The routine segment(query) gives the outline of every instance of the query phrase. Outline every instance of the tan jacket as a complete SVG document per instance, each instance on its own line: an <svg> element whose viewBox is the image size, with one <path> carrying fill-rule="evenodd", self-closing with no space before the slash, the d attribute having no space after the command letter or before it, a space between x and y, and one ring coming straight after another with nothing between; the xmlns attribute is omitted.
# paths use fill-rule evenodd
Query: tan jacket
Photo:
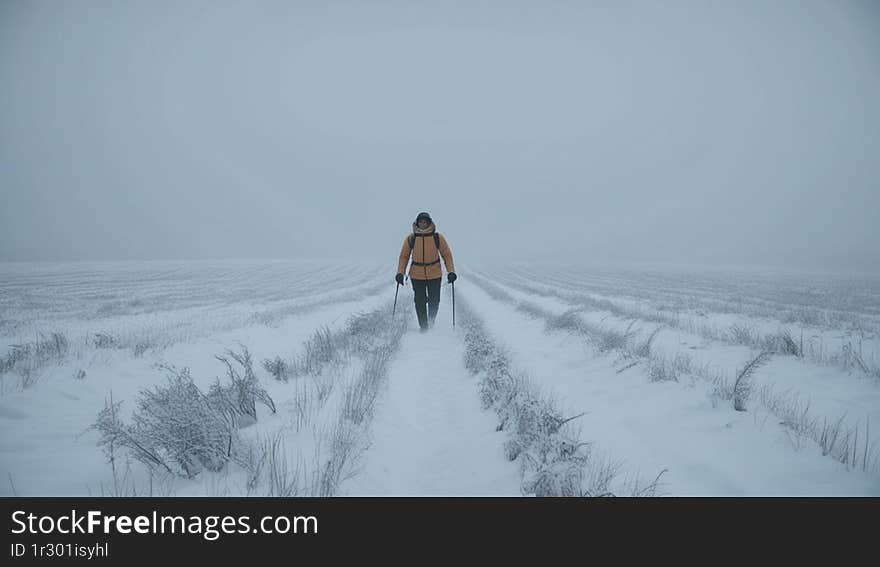
<svg viewBox="0 0 880 567"><path fill-rule="evenodd" d="M417 233L415 224L413 225L416 236L412 250L410 250L409 240L412 234L408 235L403 242L398 261L398 273L404 273L411 256L414 264L410 268L410 279L424 280L442 278L442 270L439 260L441 256L448 272L455 272L454 262L451 250L443 234L437 233L440 247L438 251L433 236L436 229L433 222L425 233ZM436 262L426 266L416 264Z"/></svg>

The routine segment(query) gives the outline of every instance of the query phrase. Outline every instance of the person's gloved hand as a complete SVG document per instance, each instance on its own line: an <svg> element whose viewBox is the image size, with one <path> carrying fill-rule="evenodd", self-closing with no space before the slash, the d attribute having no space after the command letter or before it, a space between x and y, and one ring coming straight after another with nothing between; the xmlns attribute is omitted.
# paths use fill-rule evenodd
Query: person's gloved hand
<svg viewBox="0 0 880 567"><path fill-rule="evenodd" d="M399 285L403 285L404 281L404 275L401 273L397 273L395 277L396 280Z"/></svg>
<svg viewBox="0 0 880 567"><path fill-rule="evenodd" d="M456 273L452 272L450 272L449 274L448 272L447 278L449 283L454 283L452 282L456 281L457 277Z"/></svg>

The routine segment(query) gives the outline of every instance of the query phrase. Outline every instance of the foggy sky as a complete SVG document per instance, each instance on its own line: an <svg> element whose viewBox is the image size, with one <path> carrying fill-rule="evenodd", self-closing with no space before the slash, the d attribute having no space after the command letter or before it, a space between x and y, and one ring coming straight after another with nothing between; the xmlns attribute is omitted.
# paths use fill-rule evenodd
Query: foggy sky
<svg viewBox="0 0 880 567"><path fill-rule="evenodd" d="M791 266L880 272L880 7L870 0L521 2L315 2L30 1L0 1L0 260L176 259L181 258L362 258L396 263L397 252L418 211L430 211L459 261L663 262Z"/></svg>

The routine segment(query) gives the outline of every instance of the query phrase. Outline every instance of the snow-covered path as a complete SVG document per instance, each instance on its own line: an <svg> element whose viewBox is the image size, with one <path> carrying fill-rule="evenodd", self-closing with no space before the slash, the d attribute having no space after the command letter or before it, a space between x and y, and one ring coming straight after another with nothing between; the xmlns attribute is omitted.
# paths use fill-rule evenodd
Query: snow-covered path
<svg viewBox="0 0 880 567"><path fill-rule="evenodd" d="M427 333L420 333L409 297L403 300L404 315L414 318L390 369L386 392L381 393L372 427L372 445L364 456L362 472L342 486L341 493L348 495L448 496L489 495L520 496L520 476L518 466L505 459L502 450L504 434L496 431L497 421L492 411L480 408L478 381L466 371L462 360L463 345L452 325L449 298L445 291L434 329Z"/></svg>

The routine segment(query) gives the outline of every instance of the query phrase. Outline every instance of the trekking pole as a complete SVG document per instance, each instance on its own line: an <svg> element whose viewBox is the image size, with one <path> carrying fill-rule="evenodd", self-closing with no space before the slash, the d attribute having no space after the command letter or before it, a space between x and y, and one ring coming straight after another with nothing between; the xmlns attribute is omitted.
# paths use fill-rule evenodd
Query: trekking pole
<svg viewBox="0 0 880 567"><path fill-rule="evenodd" d="M455 309L454 288L454 281L451 283L452 287L452 319L453 327L455 327Z"/></svg>
<svg viewBox="0 0 880 567"><path fill-rule="evenodd" d="M396 310L396 302L400 285L399 282L396 286L395 296L393 310L392 314L392 318L393 318Z"/></svg>

